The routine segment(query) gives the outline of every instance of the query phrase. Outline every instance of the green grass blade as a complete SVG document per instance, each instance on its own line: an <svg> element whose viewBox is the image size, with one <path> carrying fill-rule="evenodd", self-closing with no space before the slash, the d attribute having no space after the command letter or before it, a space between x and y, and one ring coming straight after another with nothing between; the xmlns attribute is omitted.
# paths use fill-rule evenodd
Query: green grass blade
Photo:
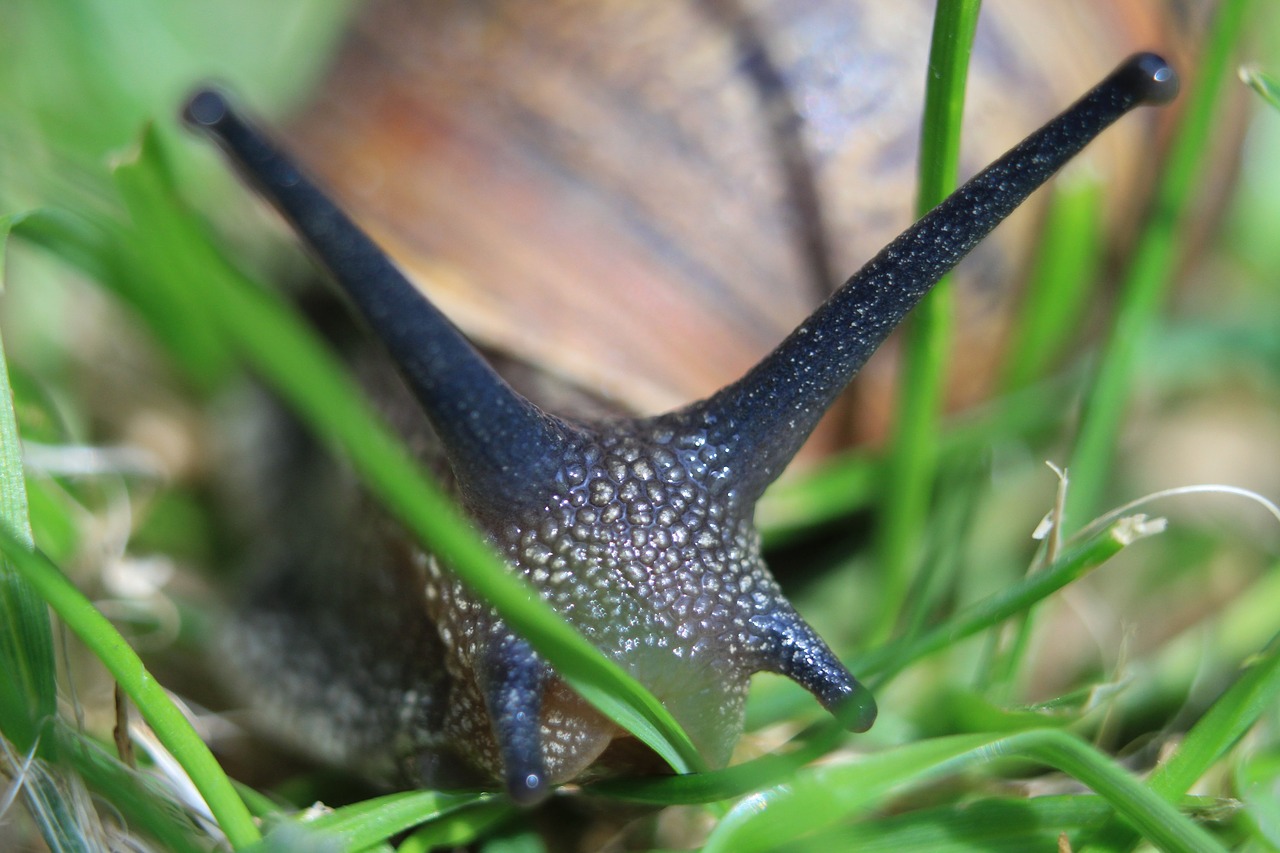
<svg viewBox="0 0 1280 853"><path fill-rule="evenodd" d="M7 560L0 559L0 702L0 733L24 753L36 748L40 757L56 757L56 751L46 737L56 713L56 673L49 611L37 593ZM30 812L46 843L56 851L77 851L90 849L78 822L74 787L76 779L64 784L53 767L38 757L29 767L22 791ZM0 525L14 532L21 547L34 547L19 435L4 348L0 340ZM23 217L0 217L0 292L3 288L4 252L12 226Z"/></svg>
<svg viewBox="0 0 1280 853"><path fill-rule="evenodd" d="M41 722L53 716L56 710L55 664L50 623L47 608L26 582L6 564L0 563L0 723L0 728L22 753L28 751L34 742ZM0 342L0 522L13 531L27 548L33 545L30 525L22 459L22 452L2 342ZM16 217L0 217L0 291L4 266L4 249Z"/></svg>
<svg viewBox="0 0 1280 853"><path fill-rule="evenodd" d="M1011 616L1024 612L1056 591L1105 562L1145 533L1139 520L1123 519L1067 549L1048 568L1030 574L1017 582L968 607L943 623L916 637L907 638L876 650L855 662L855 669L874 685L881 685L912 663L928 655L947 648L965 638L999 625Z"/></svg>
<svg viewBox="0 0 1280 853"><path fill-rule="evenodd" d="M1106 820L1112 809L1105 800L1093 795L1072 795L1023 798L993 798L930 809L914 810L905 814L856 823L806 840L806 849L855 850L859 853L900 853L904 851L928 851L932 853L1020 853L1055 850L1061 833L1072 834Z"/></svg>
<svg viewBox="0 0 1280 853"><path fill-rule="evenodd" d="M433 850L462 848L474 844L499 824L511 817L514 810L508 803L492 802L453 812L418 829L396 849L402 853L426 853ZM489 851L494 843L490 838L481 849Z"/></svg>
<svg viewBox="0 0 1280 853"><path fill-rule="evenodd" d="M1108 758L1070 734L1055 730L1038 730L1011 735L964 735L917 742L850 762L813 768L797 774L787 785L745 799L731 810L714 830L704 849L708 853L733 850L737 853L771 850L813 831L859 817L903 790L995 759L1015 757L1046 764L1077 778L1101 796L1148 838L1167 851L1206 853L1224 849L1206 832Z"/></svg>
<svg viewBox="0 0 1280 853"><path fill-rule="evenodd" d="M1006 755L1026 756L1050 765L1083 782L1113 805L1123 818L1131 824L1146 838L1168 851L1220 851L1224 848L1205 831L1103 754L1066 732L1049 730L1015 735L993 746L996 752Z"/></svg>
<svg viewBox="0 0 1280 853"><path fill-rule="evenodd" d="M1126 546L1154 532L1155 528L1146 526L1144 516L1133 516L1116 522L1078 541L1068 544L1052 565L1028 575L961 610L942 623L915 636L903 637L877 649L856 656L846 662L871 688L878 689L912 664L931 654L946 650L963 640L981 632L998 626L1011 617L1026 611L1068 584L1103 564ZM794 700L775 703L768 715L758 715L751 721L755 725L763 725L799 711Z"/></svg>
<svg viewBox="0 0 1280 853"><path fill-rule="evenodd" d="M1073 520L1092 518L1100 506L1138 355L1157 320L1160 305L1179 257L1177 232L1206 159L1223 82L1228 74L1229 60L1243 30L1247 0L1226 0L1218 9L1202 60L1187 97L1188 101L1159 182L1147 224L1139 238L1122 281L1114 323L1083 402L1080 424L1069 463L1073 486L1068 498L1066 520L1069 529Z"/></svg>
<svg viewBox="0 0 1280 853"><path fill-rule="evenodd" d="M488 803L496 805L509 812L512 807L488 794L449 794L430 791L414 791L394 794L362 801L302 822L290 821L268 834L263 843L264 848L312 849L310 845L321 846L335 845L342 850L365 850L417 826L434 823L458 812Z"/></svg>
<svg viewBox="0 0 1280 853"><path fill-rule="evenodd" d="M681 773L702 767L702 760L687 736L657 699L562 620L524 581L511 575L489 546L483 542L450 499L435 485L392 433L370 410L340 364L283 303L236 271L208 240L202 225L178 202L155 136L148 135L135 160L116 168L117 183L138 228L166 234L156 245L162 247L174 281L184 282L204 299L206 315L235 350L330 444L342 450L374 494L430 550L454 570L477 593L486 599L585 699L651 747Z"/></svg>
<svg viewBox="0 0 1280 853"><path fill-rule="evenodd" d="M46 725L56 714L56 674L50 621L45 603L7 560L0 560L0 733L25 755L39 744L39 754L52 755L57 751L41 740ZM3 344L0 340L0 523L15 531L24 548L33 547L21 446ZM75 822L60 789L38 759L30 767L23 791L46 842L56 849L79 849L68 834L74 831ZM3 288L4 256L11 227L21 217L0 217L0 292Z"/></svg>
<svg viewBox="0 0 1280 853"><path fill-rule="evenodd" d="M181 711L177 708L125 640L114 628L54 565L37 552L30 550L20 538L6 526L0 533L0 548L25 580L108 669L161 741L188 774L233 846L240 847L256 841L259 835L250 815L216 760Z"/></svg>
<svg viewBox="0 0 1280 853"><path fill-rule="evenodd" d="M115 219L85 211L48 207L31 212L15 229L16 235L51 252L115 294L141 318L196 388L213 389L231 366L224 346L200 315L198 300L191 300L191 293L170 278L170 270L164 266L163 235L135 231Z"/></svg>
<svg viewBox="0 0 1280 853"><path fill-rule="evenodd" d="M672 777L627 778L598 782L589 787L593 794L629 802L660 806L707 804L727 800L782 783L798 770L833 750L848 734L838 721L825 720L799 739L804 743L790 752L766 755L724 769Z"/></svg>
<svg viewBox="0 0 1280 853"><path fill-rule="evenodd" d="M869 756L856 762L796 773L786 785L743 799L719 823L708 839L703 852L770 850L813 831L824 829L870 808L913 779L920 783L941 773L938 768L966 753L989 744L991 739L981 736L958 736L916 742Z"/></svg>
<svg viewBox="0 0 1280 853"><path fill-rule="evenodd" d="M1152 773L1150 785L1154 791L1169 800L1181 797L1254 726L1262 716L1280 705L1280 641L1273 640L1269 647L1256 656L1236 681L1194 725L1173 754Z"/></svg>
<svg viewBox="0 0 1280 853"><path fill-rule="evenodd" d="M899 384L899 395L885 481L887 487L880 520L878 550L884 580L882 618L869 632L873 642L883 641L890 635L910 585L936 471L945 369L950 340L951 297L948 279L943 278L903 324L904 357ZM942 201L957 183L961 123L968 66L980 5L979 0L939 0L936 11L927 80L920 153L920 175L916 207L918 217Z"/></svg>
<svg viewBox="0 0 1280 853"><path fill-rule="evenodd" d="M1273 710L1280 701L1280 639L1273 639L1272 643L1255 658L1233 684L1194 725L1171 756L1153 771L1148 781L1149 789L1168 802L1176 802L1246 734L1264 714ZM1098 832L1082 850L1115 851L1131 849L1137 841L1131 829L1114 820Z"/></svg>
<svg viewBox="0 0 1280 853"><path fill-rule="evenodd" d="M1263 850L1263 844L1269 844L1271 849L1280 849L1280 791L1274 781L1280 778L1280 750L1273 741L1268 748L1254 752L1241 761L1233 775L1234 786L1247 810L1247 819L1262 842L1258 847Z"/></svg>
<svg viewBox="0 0 1280 853"><path fill-rule="evenodd" d="M1104 186L1094 173L1086 169L1068 169L1053 182L1023 301L1006 355L1003 382L1006 391L1022 388L1043 376L1077 333L1090 295L1094 291L1101 265Z"/></svg>

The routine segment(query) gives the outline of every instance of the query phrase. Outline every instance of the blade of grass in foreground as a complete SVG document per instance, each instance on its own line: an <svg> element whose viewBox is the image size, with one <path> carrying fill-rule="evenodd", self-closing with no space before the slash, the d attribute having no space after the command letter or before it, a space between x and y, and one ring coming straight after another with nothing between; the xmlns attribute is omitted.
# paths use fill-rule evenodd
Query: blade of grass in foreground
<svg viewBox="0 0 1280 853"><path fill-rule="evenodd" d="M1239 74L1242 82L1254 89L1266 102L1276 109L1280 109L1280 78L1258 68L1241 68Z"/></svg>
<svg viewBox="0 0 1280 853"><path fill-rule="evenodd" d="M55 850L88 850L77 817L75 794L58 776L59 771L42 759L57 753L50 739L46 739L47 725L56 715L56 676L50 619L44 602L8 560L0 558L0 735L24 754L35 753L21 778L14 777L13 784L19 785L31 816L46 843ZM0 343L0 527L14 531L19 546L27 550L33 546L20 440L2 340ZM4 256L10 230L19 217L0 217L0 277L4 270Z"/></svg>
<svg viewBox="0 0 1280 853"><path fill-rule="evenodd" d="M39 553L31 550L7 527L0 532L0 548L27 582L107 668L132 700L157 737L186 771L233 846L242 847L261 837L250 815L216 760L182 713L173 703L125 640L60 571Z"/></svg>
<svg viewBox="0 0 1280 853"><path fill-rule="evenodd" d="M427 547L500 612L514 630L526 638L589 703L650 746L680 773L700 768L703 761L684 732L657 699L568 625L523 580L510 575L502 562L396 438L371 411L339 363L281 301L240 274L214 247L200 223L180 204L155 134L146 133L135 159L116 168L115 178L137 228L149 232L149 245L164 255L158 264L168 269L171 280L185 284L202 295L208 316L224 338L320 436L343 451L371 491Z"/></svg>
<svg viewBox="0 0 1280 853"><path fill-rule="evenodd" d="M1159 523L1148 523L1146 516L1135 515L1120 519L1080 540L1069 544L1050 566L1027 575L1015 583L967 607L944 622L918 635L907 637L845 661L851 671L858 672L871 689L877 690L912 663L930 654L943 650L981 631L997 626L1010 617L1024 612L1056 591L1099 566L1124 547L1159 530ZM797 694L793 692L790 697L773 705L767 715L748 710L748 724L754 728L798 713Z"/></svg>
<svg viewBox="0 0 1280 853"><path fill-rule="evenodd" d="M27 752L35 742L40 721L52 717L56 711L55 665L51 629L47 608L27 583L4 562L0 562L0 729L21 752ZM21 448L3 348L0 341L0 521L29 549L33 544L29 520ZM4 269L4 249L15 217L2 217L0 221L0 277Z"/></svg>
<svg viewBox="0 0 1280 853"><path fill-rule="evenodd" d="M868 630L871 643L883 642L892 632L911 583L911 577L936 472L938 436L952 309L949 275L938 282L903 325L904 355L892 442L888 457L878 547L883 585L882 619ZM957 185L960 135L969 62L981 0L938 0L929 59L921 142L916 216L923 216L945 198Z"/></svg>
<svg viewBox="0 0 1280 853"><path fill-rule="evenodd" d="M861 853L901 853L905 851L927 851L933 853L1014 853L1056 850L1061 834L1068 833L1069 837L1106 819L1111 811L1109 804L1097 796L1084 794L1063 796L1041 796L1026 798L993 798L908 812L836 828L805 841L808 850L846 850Z"/></svg>
<svg viewBox="0 0 1280 853"><path fill-rule="evenodd" d="M1235 682L1190 730L1170 758L1155 769L1148 780L1149 790L1169 802L1177 801L1252 728L1263 714L1275 708L1280 700L1280 639L1273 639L1270 645L1257 656ZM1091 852L1130 850L1137 841L1131 828L1114 819L1092 836L1082 849Z"/></svg>
<svg viewBox="0 0 1280 853"><path fill-rule="evenodd" d="M968 607L946 622L916 637L892 644L863 657L857 664L871 684L881 685L915 661L986 629L995 627L1011 616L1025 611L1039 601L1100 565L1128 545L1161 529L1158 524L1149 524L1144 516L1131 516L1117 521L1084 541L1071 546L1051 565Z"/></svg>
<svg viewBox="0 0 1280 853"><path fill-rule="evenodd" d="M442 849L465 848L485 836L497 825L511 816L513 809L508 803L491 802L456 811L444 816L417 830L397 848L400 853L422 853ZM491 838L484 846L485 851L497 851L501 845ZM539 839L531 849L529 853L539 853L545 849Z"/></svg>
<svg viewBox="0 0 1280 853"><path fill-rule="evenodd" d="M465 809L488 803L499 806L508 814L512 808L510 804L490 794L461 793L442 793L431 791L414 791L388 795L352 804L303 822L288 822L268 835L266 840L269 846L274 838L299 838L303 844L322 845L336 841L346 850L363 850L419 825L434 823ZM310 849L304 845L297 849Z"/></svg>
<svg viewBox="0 0 1280 853"><path fill-rule="evenodd" d="M746 853L776 849L809 833L860 816L902 790L999 758L1022 758L1051 766L1083 782L1107 801L1146 837L1166 851L1196 853L1225 850L1212 836L1101 753L1074 736L1058 730L1038 730L1011 735L965 735L918 742L846 763L811 768L797 774L783 786L745 799L730 811L708 838L704 851Z"/></svg>

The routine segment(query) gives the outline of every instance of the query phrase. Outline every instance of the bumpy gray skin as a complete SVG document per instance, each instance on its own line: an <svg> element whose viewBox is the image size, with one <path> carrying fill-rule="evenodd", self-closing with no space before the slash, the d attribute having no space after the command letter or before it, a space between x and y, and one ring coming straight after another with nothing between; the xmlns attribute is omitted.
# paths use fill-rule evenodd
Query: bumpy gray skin
<svg viewBox="0 0 1280 853"><path fill-rule="evenodd" d="M347 292L395 361L440 441L463 503L517 573L523 575L584 636L650 688L686 729L713 767L725 763L739 732L748 677L761 669L781 673L800 683L856 731L871 725L875 708L845 667L785 600L763 563L752 517L756 500L792 458L830 403L919 299L1031 192L1101 131L1137 104L1167 102L1177 91L1177 78L1161 58L1143 53L1130 59L1077 103L976 176L884 249L747 375L707 400L658 418L577 425L549 415L512 390L378 248L265 137L237 116L217 92L201 92L188 104L188 122L213 134L299 231ZM620 733L568 689L494 611L424 555L407 574L386 569L384 556L338 549L319 555L309 582L281 596L261 589L252 609L293 653L292 672L274 690L298 722L319 724L334 756L377 767L390 755L417 782L448 784L467 766L504 782L513 799L531 803L546 795L550 784L580 776ZM326 679L323 649L331 647L352 680ZM352 585L315 583L334 565L346 572ZM271 657L260 642L240 650L250 663ZM291 616L297 603L316 604L315 614Z"/></svg>
<svg viewBox="0 0 1280 853"><path fill-rule="evenodd" d="M623 732L574 694L493 611L428 555L411 547L367 505L355 486L317 452L288 463L311 474L272 511L277 548L263 557L221 648L223 665L279 736L322 758L389 784L447 787L502 778L521 799L536 799L547 786L593 773L661 769L644 750L615 749L598 761ZM758 670L795 677L831 708L858 689L851 675L789 605L763 561L752 518L754 503L731 485L727 447L713 443L699 418L674 416L646 421L619 420L577 433L546 493L519 512L497 515L469 508L500 551L568 621L663 700L712 767L726 764L741 727L748 680ZM401 402L388 407L412 444L435 448L430 429ZM855 727L866 728L874 711L868 696ZM383 398L402 396L391 383L379 383Z"/></svg>
<svg viewBox="0 0 1280 853"><path fill-rule="evenodd" d="M573 444L541 505L503 519L480 518L510 563L580 632L650 688L685 728L713 767L726 763L740 727L749 676L766 669L798 678L830 707L856 690L856 683L823 642L798 617L761 559L759 538L752 521L754 500L744 500L726 475L726 449L708 441L706 431L673 418L648 422L621 421L584 436ZM466 688L445 719L453 741L468 744L471 759L499 777L510 760L476 721L483 718L482 702L493 690L511 687L476 677L494 664L517 669L536 658L491 610L433 562L427 592L429 613L445 640L451 676ZM593 762L618 732L584 707L539 662L535 687L548 689L539 736L546 773L552 782L575 778Z"/></svg>

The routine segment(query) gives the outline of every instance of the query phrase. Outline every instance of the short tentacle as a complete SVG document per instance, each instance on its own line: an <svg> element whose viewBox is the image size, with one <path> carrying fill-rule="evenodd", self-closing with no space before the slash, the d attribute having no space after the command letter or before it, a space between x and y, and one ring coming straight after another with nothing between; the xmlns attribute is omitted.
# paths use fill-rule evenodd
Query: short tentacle
<svg viewBox="0 0 1280 853"><path fill-rule="evenodd" d="M546 665L539 660L526 642L508 635L498 637L484 652L480 683L503 764L507 792L514 801L523 805L533 805L543 800L550 792L542 748L541 721L542 700L547 674Z"/></svg>
<svg viewBox="0 0 1280 853"><path fill-rule="evenodd" d="M786 676L810 692L851 731L866 731L873 724L877 714L876 704L870 692L860 684L812 628L785 602L766 614L751 617L752 628L768 640L769 650L758 664L760 669Z"/></svg>
<svg viewBox="0 0 1280 853"><path fill-rule="evenodd" d="M931 287L1047 179L1107 127L1137 105L1167 102L1177 94L1177 77L1163 58L1147 53L1130 58L1080 100L970 180L881 251L769 355L740 380L681 413L707 424L713 441L729 448L737 486L748 499L759 495L793 457L833 401L872 354Z"/></svg>
<svg viewBox="0 0 1280 853"><path fill-rule="evenodd" d="M191 98L184 113L187 123L212 135L264 195L279 209L355 303L397 363L444 443L449 461L465 494L483 498L482 505L495 509L494 503L536 500L536 493L553 477L573 428L546 414L509 387L448 319L407 279L379 247L266 136L237 114L219 92L205 89Z"/></svg>

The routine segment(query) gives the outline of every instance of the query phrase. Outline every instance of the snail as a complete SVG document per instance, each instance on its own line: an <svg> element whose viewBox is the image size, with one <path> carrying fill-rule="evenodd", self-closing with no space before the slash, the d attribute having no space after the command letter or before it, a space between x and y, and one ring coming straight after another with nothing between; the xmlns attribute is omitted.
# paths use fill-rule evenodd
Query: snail
<svg viewBox="0 0 1280 853"><path fill-rule="evenodd" d="M213 89L200 92L186 105L186 122L212 136L263 195L279 210L342 288L396 363L444 450L459 500L513 571L525 577L572 625L661 699L712 767L725 765L742 726L748 679L760 671L792 678L858 732L872 725L876 707L854 676L787 601L763 561L753 519L755 502L801 447L833 400L920 298L1023 200L1098 134L1135 106L1169 102L1178 80L1163 58L1141 53L1126 61L1080 100L989 166L884 248L745 376L699 402L654 417L577 421L544 412L512 389L380 248L271 141ZM296 720L330 719L325 738L340 759L394 767L410 785L455 785L474 778L499 780L518 803L538 803L554 785L581 777L598 764L630 766L636 748L567 686L517 634L428 555L418 555L397 578L367 577L377 558L357 548L363 562L349 573L374 589L386 611L370 608L369 598L323 584L276 590L277 599L260 604L255 636L278 638L287 676L275 688ZM289 619L292 594L333 600L330 615ZM311 640L324 640L345 666L316 665ZM263 656L261 638L238 655L248 667Z"/></svg>

